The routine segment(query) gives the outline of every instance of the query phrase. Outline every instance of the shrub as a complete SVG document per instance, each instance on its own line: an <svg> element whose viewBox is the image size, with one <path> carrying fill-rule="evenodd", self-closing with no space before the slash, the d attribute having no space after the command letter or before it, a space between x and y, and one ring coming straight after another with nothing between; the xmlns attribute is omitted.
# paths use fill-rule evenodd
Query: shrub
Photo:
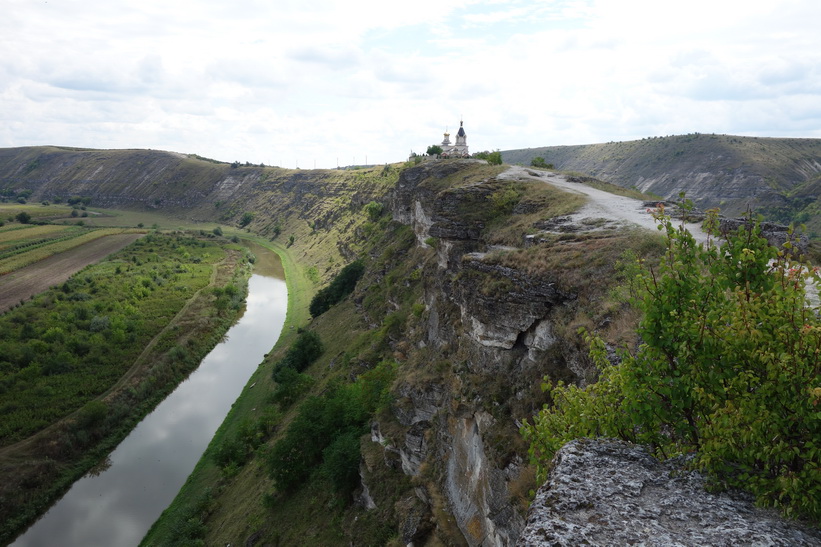
<svg viewBox="0 0 821 547"><path fill-rule="evenodd" d="M312 299L309 308L310 313L312 317L317 317L351 293L364 272L364 264L358 260L344 267L328 286L318 291Z"/></svg>
<svg viewBox="0 0 821 547"><path fill-rule="evenodd" d="M255 217L254 213L249 212L245 212L240 219L239 224L240 227L245 227L252 222Z"/></svg>
<svg viewBox="0 0 821 547"><path fill-rule="evenodd" d="M373 222L377 221L382 214L385 207L380 203L375 201L372 201L364 206L364 210L370 220Z"/></svg>
<svg viewBox="0 0 821 547"><path fill-rule="evenodd" d="M789 258L790 242L781 251L768 245L757 222L726 235L720 247L699 245L685 228L675 228L663 212L656 217L667 238L666 254L656 271L639 262L632 267L630 288L635 302L645 313L638 332L644 342L633 355L623 350L619 366L608 363L604 342L590 335L591 355L601 370L598 382L584 389L546 382L554 406L544 409L521 431L531 444L530 452L543 477L551 456L565 442L575 437L605 435L650 445L661 458L696 451L695 465L708 473L719 484L750 489L760 503L781 507L787 514L821 520L821 415L818 410L821 403L821 321L807 306L804 290L808 278L818 279L818 268L810 270Z"/></svg>
<svg viewBox="0 0 821 547"><path fill-rule="evenodd" d="M286 368L291 368L297 372L301 372L305 369L319 357L324 350L320 337L315 331L302 331L289 349L285 356L274 366L273 379L279 383L281 371Z"/></svg>

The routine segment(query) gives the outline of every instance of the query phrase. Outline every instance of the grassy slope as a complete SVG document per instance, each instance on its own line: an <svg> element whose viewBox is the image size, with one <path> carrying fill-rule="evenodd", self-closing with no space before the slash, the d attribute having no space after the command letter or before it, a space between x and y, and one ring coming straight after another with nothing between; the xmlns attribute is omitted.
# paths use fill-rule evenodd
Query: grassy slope
<svg viewBox="0 0 821 547"><path fill-rule="evenodd" d="M328 279L352 258L341 256L362 253L364 241L355 234L371 225L362 211L362 205L376 199L381 199L396 179L399 171L395 167L387 177L380 168L356 172L320 172L320 187L327 191L328 196L321 196L317 187L305 180L295 185L286 180L274 180L269 183L286 194L278 199L259 203L254 210L258 214L248 230L226 229L226 236L239 235L272 250L281 257L288 285L288 311L283 332L269 356L249 380L248 386L235 404L176 499L150 530L144 541L145 545L164 545L182 522L187 521L205 501L204 495L210 491L217 498L208 504L222 533L231 535L257 519L264 518L265 511L260 501L270 484L253 465L247 465L227 488L221 473L210 456L218 446L233 435L244 420L258 416L272 390L271 367L293 341L298 328L309 322L308 305L319 286L318 279ZM332 323L340 329L336 336L349 340L355 317ZM326 331L322 337L331 346L342 344ZM275 225L281 226L282 232L271 241ZM289 236L294 234L294 245L288 245Z"/></svg>
<svg viewBox="0 0 821 547"><path fill-rule="evenodd" d="M223 475L210 455L236 432L242 420L260 415L274 386L270 372L291 341L293 333L287 326L283 336L244 391L176 500L146 536L143 545L171 545L186 526L195 526L207 545L238 544L254 536L258 542L274 544L398 544L397 531L405 507L413 507L414 487L422 487L431 495L439 528L430 541L447 543L460 540L461 534L452 524L439 488L437 470L433 468L415 479L385 467L383 450L366 439L362 442L363 457L369 469L369 481L379 509L371 512L346 504L323 478L313 478L307 485L286 497L276 492L264 464L266 445L235 476ZM310 328L320 334L327 351L307 372L317 381L312 393L321 393L332 381L347 380L387 355L400 361L399 373L400 382L432 382L464 391L454 399L471 400L470 390L485 390L489 401L499 381L455 371L448 362L457 359L458 348L452 355L438 355L434 350L414 350L427 328L421 295L425 277L438 275L435 249L418 247L409 228L383 221L376 224L369 242L360 242L368 268L354 295L310 323ZM616 314L613 309L600 310L603 286L595 280L612 278L612 267L623 246L639 246L644 239L630 234L579 240L564 238L556 242L563 259L549 263L557 270L567 261L567 275L560 280L580 295L574 313L567 320L573 327ZM519 242L535 219L563 214L580 206L581 202L563 200L563 194L542 185L535 189L512 183L522 202L537 207L539 211L496 216L487 231L496 241ZM282 254L290 286L298 287L289 294L289 324L300 324L314 286L299 273L297 262L322 263L324 254L309 242L308 249L273 247ZM449 178L431 182L440 190L457 191L463 184L470 187L498 172L478 165L469 173L463 170ZM550 254L546 248L535 248L517 255L513 263L526 268L546 259L541 255ZM495 432L499 445L523 447L513 426ZM389 414L379 418L383 433L403 438L404 432ZM613 323L613 337L627 336L628 321ZM298 405L281 415L278 431L284 432ZM533 475L524 474L517 496L524 500ZM517 403L521 412L531 403L528 398ZM531 396L540 397L536 378ZM584 256L595 256L597 260L584 260ZM509 416L501 422L513 424ZM491 208L494 200L485 200Z"/></svg>

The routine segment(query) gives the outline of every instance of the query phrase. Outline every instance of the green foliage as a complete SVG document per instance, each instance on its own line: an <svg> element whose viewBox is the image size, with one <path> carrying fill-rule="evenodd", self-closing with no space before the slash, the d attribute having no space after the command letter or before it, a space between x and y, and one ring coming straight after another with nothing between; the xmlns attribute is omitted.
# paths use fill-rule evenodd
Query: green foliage
<svg viewBox="0 0 821 547"><path fill-rule="evenodd" d="M248 212L244 212L240 219L239 224L240 227L245 227L252 222L255 217L254 213Z"/></svg>
<svg viewBox="0 0 821 547"><path fill-rule="evenodd" d="M15 218L19 223L24 224L28 224L31 220L31 216L28 212L24 211L20 211L15 217Z"/></svg>
<svg viewBox="0 0 821 547"><path fill-rule="evenodd" d="M221 227L217 227L213 229L213 234L217 236L222 236L223 234Z"/></svg>
<svg viewBox="0 0 821 547"><path fill-rule="evenodd" d="M322 343L318 334L313 331L303 331L299 335L286 354L274 367L273 379L279 383L282 374L285 369L291 369L297 372L302 372L321 355L324 350Z"/></svg>
<svg viewBox="0 0 821 547"><path fill-rule="evenodd" d="M0 368L0 408L4 417L0 424L0 446L23 439L50 423L78 409L111 387L133 363L149 341L154 338L195 292L210 281L212 262L222 258L222 251L216 246L203 247L204 242L184 236L149 235L112 256L111 260L88 268L30 302L0 315L0 360L8 365ZM173 361L185 360L190 350L168 344L167 357ZM229 304L242 300L242 292L232 285L221 291ZM206 249L211 256L207 263L197 264Z"/></svg>
<svg viewBox="0 0 821 547"><path fill-rule="evenodd" d="M367 203L363 208L370 221L376 222L382 214L384 210L384 206L380 203L375 201L370 201L372 202Z"/></svg>
<svg viewBox="0 0 821 547"><path fill-rule="evenodd" d="M374 411L387 404L388 390L395 377L395 363L384 362L362 375L352 384L334 385L321 397L311 396L299 408L299 412L288 428L284 437L274 445L268 455L267 464L270 475L275 481L278 490L287 491L297 489L316 472L328 478L338 492L347 493L355 487L358 480L359 457L359 438L366 432L368 419Z"/></svg>
<svg viewBox="0 0 821 547"><path fill-rule="evenodd" d="M441 146L437 145L431 145L427 148L426 155L431 156L437 156L442 154L443 150Z"/></svg>
<svg viewBox="0 0 821 547"><path fill-rule="evenodd" d="M478 152L473 155L474 158L486 160L490 165L501 165L503 162L501 152L502 151L496 150L491 152L487 151Z"/></svg>
<svg viewBox="0 0 821 547"><path fill-rule="evenodd" d="M278 404L284 409L290 407L300 397L309 391L316 381L310 375L298 372L293 367L282 367L276 374L277 385L271 397L272 401Z"/></svg>
<svg viewBox="0 0 821 547"><path fill-rule="evenodd" d="M555 166L551 163L546 163L545 159L541 156L537 156L531 160L530 165L537 168L542 168L551 169Z"/></svg>
<svg viewBox="0 0 821 547"><path fill-rule="evenodd" d="M762 504L777 506L789 515L821 519L821 322L815 312L807 307L804 284L810 279L819 280L818 271L795 262L787 252L770 247L762 236L757 222L726 236L721 245L699 245L685 228L676 228L662 212L656 216L667 237L667 252L656 270L638 261L628 270L633 301L645 312L639 331L643 343L634 355L623 350L620 366L609 364L603 341L589 335L591 354L600 369L599 382L584 389L546 382L553 404L522 429L543 477L551 455L565 442L576 437L605 435L650 445L661 458L696 451L695 465L709 473L717 483L751 490Z"/></svg>
<svg viewBox="0 0 821 547"><path fill-rule="evenodd" d="M353 291L358 281L364 272L364 265L361 261L357 260L344 267L328 286L318 291L311 301L309 308L310 313L312 317L317 317L329 309L344 298Z"/></svg>

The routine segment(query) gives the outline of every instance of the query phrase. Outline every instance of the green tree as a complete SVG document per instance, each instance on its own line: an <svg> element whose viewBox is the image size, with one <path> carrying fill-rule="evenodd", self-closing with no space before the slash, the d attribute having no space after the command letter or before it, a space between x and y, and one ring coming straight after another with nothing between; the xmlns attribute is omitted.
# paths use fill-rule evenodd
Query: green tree
<svg viewBox="0 0 821 547"><path fill-rule="evenodd" d="M531 442L531 454L543 477L551 455L564 443L575 437L605 435L650 445L661 458L696 451L695 465L721 484L750 489L761 503L781 507L786 513L821 520L821 322L807 304L804 285L810 277L818 281L818 268L811 269L791 259L789 240L781 250L771 247L760 234L760 224L749 219L747 226L725 236L722 244L700 245L686 229L675 227L662 211L656 216L667 237L667 251L657 269L636 261L627 271L633 302L645 312L638 331L643 342L634 355L622 350L620 365L610 364L603 341L590 335L591 353L601 372L598 382L585 388L545 382L553 404L538 414L521 432Z"/></svg>
<svg viewBox="0 0 821 547"><path fill-rule="evenodd" d="M546 163L544 157L538 156L531 160L531 166L539 168L551 169L555 166L551 163Z"/></svg>
<svg viewBox="0 0 821 547"><path fill-rule="evenodd" d="M244 212L240 219L239 223L240 227L245 227L252 222L255 217L254 213L248 212Z"/></svg>
<svg viewBox="0 0 821 547"><path fill-rule="evenodd" d="M501 165L503 162L501 152L498 150L492 151L494 152L485 151L474 153L473 157L477 159L483 159L487 161L490 165Z"/></svg>
<svg viewBox="0 0 821 547"><path fill-rule="evenodd" d="M15 218L19 223L24 224L28 224L31 220L31 216L28 212L24 211L20 211L15 217Z"/></svg>
<svg viewBox="0 0 821 547"><path fill-rule="evenodd" d="M372 201L367 204L363 208L369 219L369 220L373 222L377 221L382 214L385 207L380 203L375 201Z"/></svg>
<svg viewBox="0 0 821 547"><path fill-rule="evenodd" d="M364 264L359 259L344 267L328 286L318 291L312 299L309 306L309 310L312 317L317 317L351 293L364 272Z"/></svg>
<svg viewBox="0 0 821 547"><path fill-rule="evenodd" d="M442 154L443 150L441 146L437 145L430 145L427 149L426 154L429 156L437 156Z"/></svg>

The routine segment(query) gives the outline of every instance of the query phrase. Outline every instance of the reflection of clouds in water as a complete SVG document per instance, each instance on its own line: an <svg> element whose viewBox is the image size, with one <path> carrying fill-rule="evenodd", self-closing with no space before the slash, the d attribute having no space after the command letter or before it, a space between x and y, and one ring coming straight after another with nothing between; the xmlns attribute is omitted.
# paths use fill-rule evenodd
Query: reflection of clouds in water
<svg viewBox="0 0 821 547"><path fill-rule="evenodd" d="M276 341L284 323L287 304L287 291L282 280L253 275L249 282L249 295L247 309L240 322L229 330L227 340L217 345L202 362L199 368L147 417L137 427L111 455L111 468L97 476L87 476L76 483L61 501L13 545L30 547L53 546L57 537L61 546L116 545L136 545L154 521L175 496L250 376Z"/></svg>

